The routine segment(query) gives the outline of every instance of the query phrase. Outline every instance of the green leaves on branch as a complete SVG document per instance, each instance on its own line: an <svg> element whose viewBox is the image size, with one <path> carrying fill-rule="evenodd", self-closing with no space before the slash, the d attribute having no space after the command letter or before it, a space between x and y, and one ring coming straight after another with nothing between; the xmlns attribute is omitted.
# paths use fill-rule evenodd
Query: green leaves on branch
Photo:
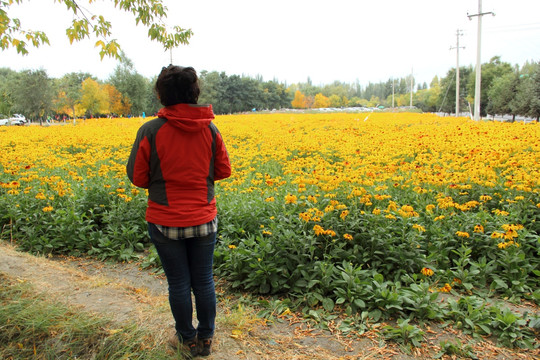
<svg viewBox="0 0 540 360"><path fill-rule="evenodd" d="M189 29L184 29L179 26L175 26L169 31L163 21L167 16L167 8L163 5L162 0L111 0L115 8L133 15L137 25L141 24L148 28L148 36L151 40L156 41L163 45L165 51L183 44L188 44L193 32ZM119 59L121 51L120 45L116 39L108 39L111 35L112 24L101 15L89 14L87 10L79 6L80 1L74 0L54 0L54 2L62 3L76 16L70 27L66 29L66 34L71 44L75 41L93 37L98 38L94 46L100 48L99 53L101 60L105 55ZM16 18L11 18L8 14L10 6L14 4L20 4L23 0L0 0L0 48L4 50L12 47L19 53L24 55L28 54L27 45L38 47L45 43L50 45L47 35L41 31L24 30L21 26L21 21ZM88 6L92 5L96 1L88 0Z"/></svg>
<svg viewBox="0 0 540 360"><path fill-rule="evenodd" d="M25 55L29 52L26 49L28 43L30 43L34 46L37 47L45 43L49 44L49 40L45 33L38 31L25 30L21 28L21 24L19 19L9 17L5 9L15 3L19 3L23 0L10 0L6 1L0 1L0 48L3 50L12 47L16 49L18 53Z"/></svg>

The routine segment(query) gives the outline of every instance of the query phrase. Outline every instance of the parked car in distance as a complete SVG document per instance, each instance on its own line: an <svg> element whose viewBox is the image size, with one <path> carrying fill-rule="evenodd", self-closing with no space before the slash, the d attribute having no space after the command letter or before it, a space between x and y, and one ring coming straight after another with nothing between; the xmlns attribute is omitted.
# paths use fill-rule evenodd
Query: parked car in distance
<svg viewBox="0 0 540 360"><path fill-rule="evenodd" d="M6 116L2 114L0 114L0 126L4 125L8 125L9 121L9 118Z"/></svg>
<svg viewBox="0 0 540 360"><path fill-rule="evenodd" d="M28 122L27 121L24 115L19 114L15 114L9 119L12 125L24 125Z"/></svg>

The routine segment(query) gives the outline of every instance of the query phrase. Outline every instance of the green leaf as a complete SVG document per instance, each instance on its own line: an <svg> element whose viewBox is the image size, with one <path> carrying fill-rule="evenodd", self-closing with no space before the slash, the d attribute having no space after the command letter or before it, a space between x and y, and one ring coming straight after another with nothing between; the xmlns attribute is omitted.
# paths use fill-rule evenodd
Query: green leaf
<svg viewBox="0 0 540 360"><path fill-rule="evenodd" d="M322 300L323 307L328 311L332 311L333 310L335 305L334 306L334 301L330 298L326 298Z"/></svg>

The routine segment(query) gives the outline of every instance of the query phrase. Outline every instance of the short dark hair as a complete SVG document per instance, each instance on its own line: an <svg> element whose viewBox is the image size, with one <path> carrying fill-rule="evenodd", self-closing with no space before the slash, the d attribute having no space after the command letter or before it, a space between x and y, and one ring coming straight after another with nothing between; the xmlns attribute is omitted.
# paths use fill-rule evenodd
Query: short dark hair
<svg viewBox="0 0 540 360"><path fill-rule="evenodd" d="M200 91L199 83L197 73L193 67L185 67L170 65L167 67L163 67L156 81L155 90L163 106L169 106L181 103L193 104L197 104Z"/></svg>

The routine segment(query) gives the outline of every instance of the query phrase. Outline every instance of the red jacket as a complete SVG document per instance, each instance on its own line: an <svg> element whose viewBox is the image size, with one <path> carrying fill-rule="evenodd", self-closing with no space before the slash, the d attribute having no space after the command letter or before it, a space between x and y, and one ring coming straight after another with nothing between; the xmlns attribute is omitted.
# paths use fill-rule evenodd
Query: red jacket
<svg viewBox="0 0 540 360"><path fill-rule="evenodd" d="M184 227L200 225L209 222L217 215L216 202L214 196L214 181L230 177L231 170L228 154L219 131L212 122L214 116L211 105L178 104L162 108L158 113L158 117L142 125L138 132L126 167L128 177L135 186L148 189L149 193L146 221L160 225L175 227Z"/></svg>

